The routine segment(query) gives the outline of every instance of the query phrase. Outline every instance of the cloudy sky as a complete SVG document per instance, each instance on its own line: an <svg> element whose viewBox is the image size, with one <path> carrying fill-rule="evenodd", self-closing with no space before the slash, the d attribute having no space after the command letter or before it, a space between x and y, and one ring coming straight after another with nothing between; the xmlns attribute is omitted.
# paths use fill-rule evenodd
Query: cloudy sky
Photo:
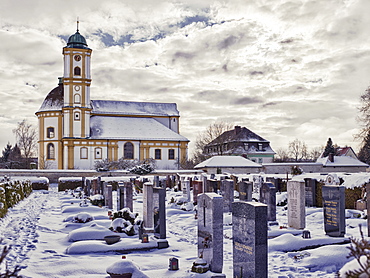
<svg viewBox="0 0 370 278"><path fill-rule="evenodd" d="M20 120L26 119L37 127L35 113L50 90L57 86L58 78L63 72L62 50L69 36L75 33L77 16L80 20L80 31L93 51L91 99L161 102L176 102L181 115L180 122L181 134L194 142L199 132L215 121L223 121L246 127L270 141L273 149L285 148L296 138L306 143L309 149L325 145L329 136L339 145L350 145L357 149L359 143L353 140L353 135L358 132L359 124L356 120L360 96L370 84L370 16L370 0L288 0L225 1L191 0L187 1L137 0L133 1L69 0L0 0L0 98L1 102L0 119L0 150L9 142L14 145L15 139L12 131ZM190 154L194 148L190 143Z"/></svg>

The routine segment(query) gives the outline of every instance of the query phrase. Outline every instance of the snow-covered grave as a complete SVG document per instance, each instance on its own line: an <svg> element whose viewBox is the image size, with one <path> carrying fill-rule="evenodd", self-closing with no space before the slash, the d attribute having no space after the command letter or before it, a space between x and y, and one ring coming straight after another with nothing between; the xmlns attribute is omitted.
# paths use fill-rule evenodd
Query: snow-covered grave
<svg viewBox="0 0 370 278"><path fill-rule="evenodd" d="M182 191L167 190L166 200L166 216L168 248L160 249L156 248L155 239L149 234L149 243L142 243L138 235L128 236L122 232L120 242L109 245L104 241L104 236L116 234L109 229L113 221L108 217L109 210L103 207L81 204L81 200L63 192L57 192L57 184L51 184L48 191L42 190L35 191L28 197L9 210L8 214L0 223L0 231L3 243L14 246L7 258L10 267L18 265L22 267L21 275L29 277L109 277L107 269L116 270L118 265L134 265L139 269L133 277L213 277L210 271L202 274L191 272L192 264L198 260L197 220L191 203L184 203L188 196L184 196ZM305 207L306 222L305 229L310 231L311 238L302 238L302 230L288 228L287 206L277 206L277 225L268 227L268 277L335 277L336 273L347 263L346 268L356 267L355 262L348 263L354 258L347 258L350 244L346 243L350 237L360 238L359 224L366 236L367 224L364 212L351 209L346 209L346 233L344 237L330 237L325 234L323 208ZM232 214L226 211L223 215L223 266L222 273L229 277L233 277ZM142 216L142 193L134 196L133 212ZM169 262L170 258L177 258L179 262L179 270L169 270ZM276 204L283 203L287 196L286 192L278 193L276 197ZM353 177L353 181L363 182L365 178ZM126 253L126 258L122 260L122 253Z"/></svg>

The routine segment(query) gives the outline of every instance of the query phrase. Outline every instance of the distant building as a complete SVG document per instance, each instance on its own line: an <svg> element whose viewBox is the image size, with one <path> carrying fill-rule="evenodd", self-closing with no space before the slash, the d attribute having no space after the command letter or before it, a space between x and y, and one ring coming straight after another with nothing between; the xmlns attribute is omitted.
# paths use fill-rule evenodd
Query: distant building
<svg viewBox="0 0 370 278"><path fill-rule="evenodd" d="M270 163L273 161L275 153L270 146L270 142L253 132L245 127L236 126L233 130L226 131L214 140L205 146L205 153L210 156L221 155L235 155L242 156L251 160L252 161L260 164L265 163Z"/></svg>
<svg viewBox="0 0 370 278"><path fill-rule="evenodd" d="M113 161L123 158L129 160L137 159L142 160L152 158L156 160L157 168L162 169L178 169L180 161L187 157L188 139L179 134L179 112L175 103L158 103L102 100L90 100L91 70L91 55L92 51L88 46L85 39L78 31L69 38L67 45L63 48L64 66L64 75L59 80L59 84L46 97L36 114L38 118L39 132L39 165L42 164L51 169L94 169L95 161L106 159Z"/></svg>

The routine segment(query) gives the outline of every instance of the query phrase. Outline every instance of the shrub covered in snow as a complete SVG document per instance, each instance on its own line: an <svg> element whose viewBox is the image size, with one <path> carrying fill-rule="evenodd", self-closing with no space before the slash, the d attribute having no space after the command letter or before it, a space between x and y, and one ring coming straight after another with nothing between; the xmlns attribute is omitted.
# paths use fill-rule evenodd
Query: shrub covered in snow
<svg viewBox="0 0 370 278"><path fill-rule="evenodd" d="M17 203L30 195L32 191L31 182L28 180L18 181L20 180L10 180L0 184L0 217L4 217L6 214L8 210L8 208L12 207L17 204Z"/></svg>
<svg viewBox="0 0 370 278"><path fill-rule="evenodd" d="M135 227L133 226L137 225L135 222L138 215L138 213L135 213L131 212L129 208L125 208L121 210L113 213L113 220L111 225L109 229L113 231L121 233L125 233L130 236L136 235L135 234Z"/></svg>
<svg viewBox="0 0 370 278"><path fill-rule="evenodd" d="M94 217L90 214L86 212L81 212L77 214L74 218L74 222L77 223L85 223L90 222L94 220Z"/></svg>
<svg viewBox="0 0 370 278"><path fill-rule="evenodd" d="M37 177L39 178L34 178L30 179L33 191L34 190L48 190L49 186L49 179L45 177Z"/></svg>
<svg viewBox="0 0 370 278"><path fill-rule="evenodd" d="M97 194L89 197L91 204L97 206L101 206L105 203L104 196L100 194Z"/></svg>

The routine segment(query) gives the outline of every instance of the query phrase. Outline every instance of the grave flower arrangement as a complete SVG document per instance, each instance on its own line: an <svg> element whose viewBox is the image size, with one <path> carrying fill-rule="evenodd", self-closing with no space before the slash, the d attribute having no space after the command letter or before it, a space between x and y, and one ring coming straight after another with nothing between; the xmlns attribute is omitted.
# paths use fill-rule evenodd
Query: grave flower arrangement
<svg viewBox="0 0 370 278"><path fill-rule="evenodd" d="M128 208L124 208L121 210L113 213L112 221L111 225L109 229L115 232L121 233L125 233L129 236L132 236L136 234L135 229L136 231L135 226L139 225L136 219L138 215L138 213L134 213Z"/></svg>
<svg viewBox="0 0 370 278"><path fill-rule="evenodd" d="M105 204L104 196L100 194L95 194L97 195L90 196L89 198L92 205L99 206L103 206L104 202Z"/></svg>

